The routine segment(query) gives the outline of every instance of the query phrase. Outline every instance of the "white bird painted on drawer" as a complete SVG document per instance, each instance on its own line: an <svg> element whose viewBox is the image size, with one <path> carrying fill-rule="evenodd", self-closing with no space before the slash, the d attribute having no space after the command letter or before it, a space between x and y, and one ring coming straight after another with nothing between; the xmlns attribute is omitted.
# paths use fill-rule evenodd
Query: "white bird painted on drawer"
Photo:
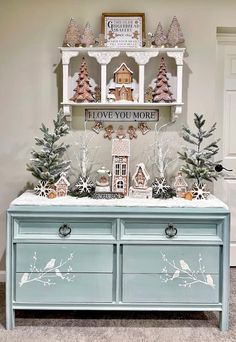
<svg viewBox="0 0 236 342"><path fill-rule="evenodd" d="M65 278L61 273L59 270L60 269L56 269L55 271L57 276L61 278L61 279L65 279Z"/></svg>
<svg viewBox="0 0 236 342"><path fill-rule="evenodd" d="M207 282L210 286L215 287L215 284L214 284L212 276L209 274L207 275L206 276Z"/></svg>
<svg viewBox="0 0 236 342"><path fill-rule="evenodd" d="M180 273L180 270L176 270L172 277L172 280L179 277Z"/></svg>
<svg viewBox="0 0 236 342"><path fill-rule="evenodd" d="M44 269L44 270L53 268L55 264L56 259L51 259L46 265Z"/></svg>
<svg viewBox="0 0 236 342"><path fill-rule="evenodd" d="M191 273L191 270L188 265L184 260L180 260L180 263L182 270L190 271Z"/></svg>

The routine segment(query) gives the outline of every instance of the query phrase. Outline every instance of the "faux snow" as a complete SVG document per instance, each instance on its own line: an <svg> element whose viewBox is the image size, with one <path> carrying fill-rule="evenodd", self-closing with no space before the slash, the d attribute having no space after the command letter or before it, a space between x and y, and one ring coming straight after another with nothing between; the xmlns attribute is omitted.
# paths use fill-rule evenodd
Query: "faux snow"
<svg viewBox="0 0 236 342"><path fill-rule="evenodd" d="M79 198L68 196L51 199L46 198L35 195L33 191L28 191L12 201L11 206L30 206L34 205L47 206L56 206L60 205L75 206L103 206L130 207L163 207L172 208L170 207L202 208L215 207L228 209L227 205L217 198L211 194L206 200L198 200L194 199L191 201L180 198L175 197L170 199L141 199L135 198L111 199L110 200L104 199L94 199L86 197Z"/></svg>

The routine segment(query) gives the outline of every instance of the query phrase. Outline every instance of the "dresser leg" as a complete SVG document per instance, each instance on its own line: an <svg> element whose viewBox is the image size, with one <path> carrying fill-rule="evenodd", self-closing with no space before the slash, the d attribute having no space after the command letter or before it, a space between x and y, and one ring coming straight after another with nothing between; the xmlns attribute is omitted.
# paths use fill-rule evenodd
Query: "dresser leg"
<svg viewBox="0 0 236 342"><path fill-rule="evenodd" d="M7 330L11 330L15 328L15 310L13 309L7 309L6 316L6 328Z"/></svg>
<svg viewBox="0 0 236 342"><path fill-rule="evenodd" d="M223 309L223 311L219 313L219 326L221 331L228 331L229 327L228 320L228 315L227 311L224 311Z"/></svg>

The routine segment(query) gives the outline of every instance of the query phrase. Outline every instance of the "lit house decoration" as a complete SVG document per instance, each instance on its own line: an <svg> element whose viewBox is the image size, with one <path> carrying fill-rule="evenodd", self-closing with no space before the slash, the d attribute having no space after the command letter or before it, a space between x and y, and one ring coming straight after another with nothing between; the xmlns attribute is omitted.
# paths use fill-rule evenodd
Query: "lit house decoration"
<svg viewBox="0 0 236 342"><path fill-rule="evenodd" d="M117 102L118 101L134 101L133 98L133 72L129 69L125 63L123 63L115 70L113 80L109 87L109 91L108 98L112 95L114 95Z"/></svg>
<svg viewBox="0 0 236 342"><path fill-rule="evenodd" d="M174 187L176 191L176 196L179 197L184 197L185 194L187 190L188 186L183 176L182 177L182 172L178 172L177 176L175 178Z"/></svg>
<svg viewBox="0 0 236 342"><path fill-rule="evenodd" d="M54 184L55 186L56 192L58 197L60 197L67 196L68 188L70 184L66 177L65 178L65 173L61 173L61 175L58 181Z"/></svg>
<svg viewBox="0 0 236 342"><path fill-rule="evenodd" d="M128 193L129 183L129 169L130 147L130 140L128 139L113 139L112 144L112 191L114 192L118 192L122 193L125 195L129 194Z"/></svg>
<svg viewBox="0 0 236 342"><path fill-rule="evenodd" d="M129 193L130 197L141 198L152 198L152 187L148 187L148 182L150 178L150 176L147 171L145 167L144 163L140 163L138 164L137 164L135 172L132 178L133 184L134 184L130 189Z"/></svg>

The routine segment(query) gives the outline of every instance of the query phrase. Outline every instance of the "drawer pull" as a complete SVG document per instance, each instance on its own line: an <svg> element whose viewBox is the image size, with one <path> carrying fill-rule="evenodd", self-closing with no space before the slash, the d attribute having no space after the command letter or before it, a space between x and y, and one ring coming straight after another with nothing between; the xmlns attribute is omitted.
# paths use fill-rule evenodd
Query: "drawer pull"
<svg viewBox="0 0 236 342"><path fill-rule="evenodd" d="M63 224L59 229L59 236L61 237L65 237L71 234L71 229L67 224Z"/></svg>
<svg viewBox="0 0 236 342"><path fill-rule="evenodd" d="M174 237L177 233L177 228L174 227L173 224L168 224L168 225L165 229L165 233L168 238L170 238Z"/></svg>

